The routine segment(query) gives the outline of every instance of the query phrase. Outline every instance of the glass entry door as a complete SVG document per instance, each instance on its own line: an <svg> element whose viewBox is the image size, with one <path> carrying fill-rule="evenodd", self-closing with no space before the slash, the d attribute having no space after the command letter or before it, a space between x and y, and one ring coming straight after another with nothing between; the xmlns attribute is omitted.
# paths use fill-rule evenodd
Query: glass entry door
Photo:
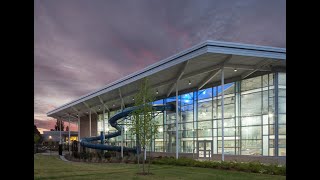
<svg viewBox="0 0 320 180"><path fill-rule="evenodd" d="M201 140L203 141L198 141L197 149L198 153L198 158L203 158L207 159L211 158L212 150L213 146L212 148L212 141L210 140Z"/></svg>

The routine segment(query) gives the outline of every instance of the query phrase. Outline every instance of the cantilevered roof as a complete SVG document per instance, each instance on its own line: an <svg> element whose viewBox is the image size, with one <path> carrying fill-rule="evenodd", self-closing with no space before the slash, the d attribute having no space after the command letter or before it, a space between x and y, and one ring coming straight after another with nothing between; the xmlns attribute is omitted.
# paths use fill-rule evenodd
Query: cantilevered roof
<svg viewBox="0 0 320 180"><path fill-rule="evenodd" d="M105 111L119 109L122 103L126 107L133 104L132 98L138 91L139 86L144 77L148 77L150 86L155 93L156 100L175 95L176 81L178 85L179 94L193 91L198 89L202 89L220 84L221 76L221 68L224 67L224 71L225 83L247 78L262 74L278 71L285 71L286 67L286 49L282 48L262 46L246 44L215 41L206 41L174 55L151 65L141 70L124 77L97 90L80 97L75 100L65 104L47 113L47 116L57 118L63 118L70 115L76 119L77 113L81 116L86 116L90 107L93 113L102 113L103 104L107 110Z"/></svg>

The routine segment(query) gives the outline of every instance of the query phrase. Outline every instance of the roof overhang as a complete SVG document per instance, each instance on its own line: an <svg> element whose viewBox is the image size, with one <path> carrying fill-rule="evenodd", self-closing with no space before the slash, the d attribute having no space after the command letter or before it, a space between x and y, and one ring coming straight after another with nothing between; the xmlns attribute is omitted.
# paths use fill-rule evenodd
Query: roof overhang
<svg viewBox="0 0 320 180"><path fill-rule="evenodd" d="M202 89L220 84L220 71L223 66L224 70L225 83L231 82L252 77L257 75L286 70L286 48L280 48L254 45L235 43L212 41L206 41L156 63L107 85L104 87L63 105L47 113L47 116L57 118L65 118L70 116L72 121L77 119L77 113L81 116L86 116L89 107L93 112L102 113L103 105L108 110L112 110L119 109L122 105L126 107L133 104L132 98L138 91L139 86L143 78L148 77L150 86L154 90L156 99L166 98L175 95L175 86L178 81L178 86L179 94L193 91L198 89ZM189 80L191 83L189 86Z"/></svg>

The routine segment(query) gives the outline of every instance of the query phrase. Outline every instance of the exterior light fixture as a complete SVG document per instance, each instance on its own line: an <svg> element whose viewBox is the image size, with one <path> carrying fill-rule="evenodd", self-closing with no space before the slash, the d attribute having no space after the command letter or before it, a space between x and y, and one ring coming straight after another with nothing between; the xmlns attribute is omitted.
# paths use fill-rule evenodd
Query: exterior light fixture
<svg viewBox="0 0 320 180"><path fill-rule="evenodd" d="M100 111L100 107L99 105L99 109Z"/></svg>
<svg viewBox="0 0 320 180"><path fill-rule="evenodd" d="M234 68L234 72L237 72L237 70L238 69Z"/></svg>
<svg viewBox="0 0 320 180"><path fill-rule="evenodd" d="M158 94L159 93L157 89L156 94Z"/></svg>
<svg viewBox="0 0 320 180"><path fill-rule="evenodd" d="M49 136L49 139L52 139L52 136Z"/></svg>
<svg viewBox="0 0 320 180"><path fill-rule="evenodd" d="M191 85L191 81L189 79L188 85Z"/></svg>
<svg viewBox="0 0 320 180"><path fill-rule="evenodd" d="M134 98L131 99L134 101Z"/></svg>

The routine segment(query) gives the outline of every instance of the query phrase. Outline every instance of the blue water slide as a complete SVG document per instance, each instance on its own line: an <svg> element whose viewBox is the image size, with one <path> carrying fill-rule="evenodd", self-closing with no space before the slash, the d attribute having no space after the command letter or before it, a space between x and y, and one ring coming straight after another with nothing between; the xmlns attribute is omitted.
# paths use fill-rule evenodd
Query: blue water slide
<svg viewBox="0 0 320 180"><path fill-rule="evenodd" d="M139 108L143 107L141 106L133 106L135 107L130 107L125 109L122 111L117 113L108 120L109 124L117 130L116 132L105 135L103 133L99 136L88 137L80 139L80 145L84 147L95 149L103 150L116 151L120 152L121 150L121 146L116 146L101 144L96 144L91 142L99 140L103 143L103 136L105 136L105 139L116 137L121 135L122 128L123 127L119 125L118 126L117 121L125 117L130 116L131 113ZM175 111L175 104L169 103L170 104L160 105L153 105L152 107L154 111L162 111L160 112L167 111ZM137 148L133 148L123 147L123 151L133 152L135 153L137 152Z"/></svg>

